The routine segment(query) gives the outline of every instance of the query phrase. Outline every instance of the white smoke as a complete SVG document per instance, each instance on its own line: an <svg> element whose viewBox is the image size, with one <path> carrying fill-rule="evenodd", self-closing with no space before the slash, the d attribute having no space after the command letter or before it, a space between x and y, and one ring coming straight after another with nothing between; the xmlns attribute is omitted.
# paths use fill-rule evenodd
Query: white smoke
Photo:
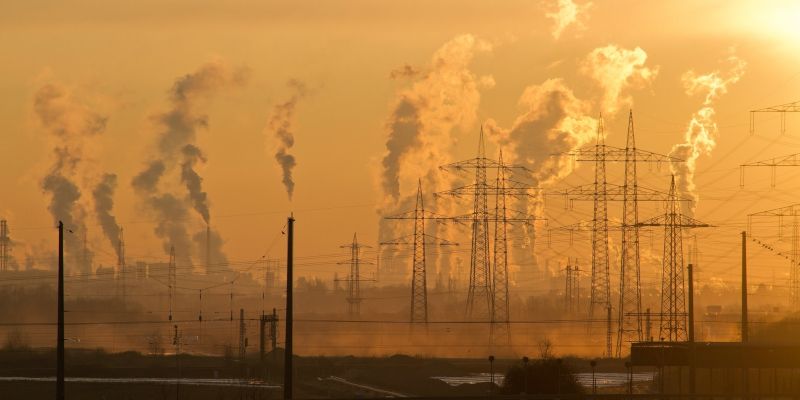
<svg viewBox="0 0 800 400"><path fill-rule="evenodd" d="M545 188L564 178L574 170L575 164L566 153L573 151L595 140L598 120L589 116L591 112L591 103L577 98L561 79L550 79L539 85L532 85L525 89L519 100L522 111L509 129L499 127L494 120L487 121L486 126L489 133L504 150L504 157L509 163L525 167L528 172L519 172L512 179ZM522 197L515 206L530 215L543 217L543 197L529 198ZM529 265L533 263L533 253L530 249L512 250L512 255L517 265ZM521 234L535 246L535 231L527 228Z"/></svg>
<svg viewBox="0 0 800 400"><path fill-rule="evenodd" d="M690 70L683 74L682 81L687 95L691 96L698 95L704 95L702 107L694 113L684 135L684 142L673 146L670 155L686 162L672 162L671 167L672 172L676 177L677 188L680 194L691 199L691 204L684 204L683 212L693 216L699 199L694 180L697 161L700 155L710 155L715 147L718 134L718 129L715 119L715 103L723 95L727 93L729 85L734 84L740 80L746 70L746 62L739 58L732 55L725 60L730 64L730 68L723 72L719 70L699 76L694 70Z"/></svg>
<svg viewBox="0 0 800 400"><path fill-rule="evenodd" d="M292 173L293 169L296 165L296 159L294 155L289 152L295 143L292 123L296 106L299 100L306 96L307 90L305 84L299 81L293 79L287 82L293 93L286 101L275 106L268 124L267 129L271 136L275 138L277 142L276 148L274 156L282 171L282 182L286 189L289 200L292 199L295 184Z"/></svg>
<svg viewBox="0 0 800 400"><path fill-rule="evenodd" d="M605 114L614 115L621 107L632 107L632 96L622 94L625 89L636 89L648 86L656 77L659 70L658 66L650 68L645 65L647 58L646 52L639 47L629 50L611 44L604 47L599 47L590 52L582 64L581 71L595 81L603 90L601 109Z"/></svg>
<svg viewBox="0 0 800 400"><path fill-rule="evenodd" d="M458 128L464 129L475 123L481 88L491 88L495 83L491 76L477 76L469 68L475 55L492 51L491 44L470 34L465 34L456 37L446 43L436 51L427 65L416 67L405 65L391 73L391 79L405 78L414 80L407 86L397 91L386 124L387 129L386 150L381 160L380 183L384 197L378 211L383 216L413 210L418 180L421 179L428 209L434 208L430 199L431 193L444 189L447 185L439 174L439 166L451 162L450 151L455 140L454 131ZM402 235L394 229L400 223L381 220L378 237L382 242ZM469 136L477 140L477 131ZM449 271L440 271L446 275Z"/></svg>
<svg viewBox="0 0 800 400"><path fill-rule="evenodd" d="M546 13L546 17L553 20L554 25L550 31L555 39L559 39L565 30L572 25L576 25L579 29L583 29L582 19L587 13L592 6L592 2L587 2L582 5L578 5L572 0L554 0L554 4L551 6L552 12Z"/></svg>

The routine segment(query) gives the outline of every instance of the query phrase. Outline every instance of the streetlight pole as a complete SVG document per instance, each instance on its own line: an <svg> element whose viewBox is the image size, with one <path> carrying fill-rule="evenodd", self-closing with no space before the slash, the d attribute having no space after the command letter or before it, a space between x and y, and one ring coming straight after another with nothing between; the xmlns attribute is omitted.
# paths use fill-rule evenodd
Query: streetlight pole
<svg viewBox="0 0 800 400"><path fill-rule="evenodd" d="M495 386L494 379L494 372L493 363L495 359L496 358L492 355L488 356L488 360L490 364L490 395L493 394L494 390L494 384Z"/></svg>
<svg viewBox="0 0 800 400"><path fill-rule="evenodd" d="M522 360L524 365L523 370L524 390L523 394L527 395L528 393L528 368L529 358L525 355Z"/></svg>
<svg viewBox="0 0 800 400"><path fill-rule="evenodd" d="M64 240L64 226L62 221L58 221L58 254L57 309L58 314L57 317L58 322L57 331L57 375L56 400L65 400L65 366L64 307L64 248L63 244Z"/></svg>

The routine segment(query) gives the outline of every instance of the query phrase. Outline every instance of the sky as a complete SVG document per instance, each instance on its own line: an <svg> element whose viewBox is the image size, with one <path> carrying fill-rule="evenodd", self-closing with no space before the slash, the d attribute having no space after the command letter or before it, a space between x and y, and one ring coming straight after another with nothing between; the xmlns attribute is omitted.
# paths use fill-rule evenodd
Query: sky
<svg viewBox="0 0 800 400"><path fill-rule="evenodd" d="M381 221L381 216L408 210L419 178L426 191L444 190L458 180L438 173L439 164L474 157L482 124L487 135L487 155L494 157L502 146L509 160L539 169L532 182L552 190L592 182L591 165L573 167L548 153L568 151L593 143L597 117L602 113L608 145L624 146L628 109L633 109L638 148L666 154L676 151L693 159L693 184L679 177L682 194L697 199L689 213L717 227L696 232L706 271L722 282L735 279L738 232L746 228L746 214L792 204L799 171L779 170L776 188L770 188L768 171L748 170L744 188L739 187L739 164L796 152L800 118L787 115L787 135L780 135L777 115L757 115L755 136L749 133L749 110L797 101L800 92L798 6L790 1L683 1L661 2L619 1L341 1L238 1L69 2L41 1L5 2L0 20L0 121L2 134L0 216L8 220L18 264L30 253L35 261L54 250L56 219L69 219L77 232L85 232L96 266L116 264L116 251L100 217L95 191L107 173L116 175L106 214L124 229L127 258L166 262L169 244L183 237L192 249L178 256L187 262L203 258L204 208L208 207L215 256L235 263L285 255L281 235L288 214L295 215L298 255L336 254L356 231L361 241L372 245L406 229ZM579 203L569 212L558 198L528 209L547 217L550 227L590 218L591 204ZM566 256L588 259L586 243L570 245L561 237L548 248L540 240L532 252L538 264L563 262ZM782 259L756 248L764 263L754 272L756 281L789 274ZM640 185L667 191L671 166L640 170ZM166 171L157 185L135 185L134 179L159 161ZM63 194L65 178L80 194L65 207L52 212L56 192ZM776 241L776 221L763 223L757 236ZM300 274L329 276L336 265L310 268ZM436 203L445 212L465 210L468 203ZM659 212L661 205L645 205L640 212L643 219ZM621 166L609 166L609 180L621 183ZM610 206L611 218L619 218L619 204ZM660 257L656 231L653 257Z"/></svg>

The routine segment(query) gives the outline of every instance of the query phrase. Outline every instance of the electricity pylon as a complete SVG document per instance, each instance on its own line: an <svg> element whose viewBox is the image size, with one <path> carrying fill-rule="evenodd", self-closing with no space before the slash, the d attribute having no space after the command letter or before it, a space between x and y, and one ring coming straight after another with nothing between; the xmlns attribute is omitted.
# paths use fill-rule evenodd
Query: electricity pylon
<svg viewBox="0 0 800 400"><path fill-rule="evenodd" d="M475 229L476 225L486 223L487 232L490 222L494 224L494 236L491 263L484 276L482 268L471 271L466 314L467 318L481 317L484 315L476 313L476 297L480 302L481 312L484 300L480 296L485 295L492 344L501 339L510 344L510 319L507 228L509 224L523 223L531 226L537 218L530 216L525 212L510 210L507 206L507 197L533 196L532 191L537 189L528 185L508 179L506 173L516 170L523 170L525 168L504 163L501 150L497 163L484 157L481 161L473 162L473 165L484 164L483 181L468 185L437 193L437 197L446 195L457 197L465 195L480 196L482 200L476 200L474 204L486 205L487 211L450 218L458 223L470 222L473 227L473 249L482 249L482 242L488 241L488 235L483 235L483 228ZM497 169L496 185L490 185L485 182L485 168ZM495 196L495 207L493 215L488 212L488 195ZM482 133L479 149L479 156L483 156ZM471 168L461 163L457 163L459 168Z"/></svg>
<svg viewBox="0 0 800 400"><path fill-rule="evenodd" d="M565 312L572 315L577 313L579 305L580 293L580 288L579 284L580 280L580 272L576 258L575 265L572 265L572 260L568 257L567 265L565 269Z"/></svg>
<svg viewBox="0 0 800 400"><path fill-rule="evenodd" d="M755 113L780 113L781 135L785 135L786 126L785 117L787 112L791 113L800 112L800 102L795 102L753 110L750 111L750 133L752 136L755 132Z"/></svg>
<svg viewBox="0 0 800 400"><path fill-rule="evenodd" d="M608 308L611 303L608 245L608 224L607 201L623 201L623 218L620 226L622 249L620 256L620 292L618 312L618 333L616 347L616 357L622 357L622 343L642 340L640 264L638 214L638 201L663 201L669 197L665 193L638 186L636 163L654 163L658 166L662 163L683 161L676 158L636 148L633 115L631 110L629 114L625 149L604 145L602 115L598 124L598 137L596 146L569 153L576 161L595 162L595 181L593 185L581 186L564 191L566 201L575 200L592 200L594 204L594 211L592 223L592 293L590 301L589 318L594 315L595 307ZM605 170L607 162L624 162L625 180L622 186L606 182ZM607 355L611 354L610 343L607 343Z"/></svg>
<svg viewBox="0 0 800 400"><path fill-rule="evenodd" d="M710 227L710 225L684 215L680 212L679 199L676 192L674 175L672 177L670 187L670 197L666 202L665 214L637 223L638 227L650 226L648 227L661 226L665 227L664 240L662 273L661 312L660 338L670 342L687 341L686 304L682 236L683 229L690 228Z"/></svg>
<svg viewBox="0 0 800 400"><path fill-rule="evenodd" d="M500 222L501 226L521 220L530 222L533 218L521 217L512 217L489 213L489 196L493 195L503 204L507 196L517 196L530 195L531 188L526 185L508 180L504 173L515 169L524 170L523 167L504 164L501 159L496 161L486 158L483 131L481 127L478 149L478 154L476 158L444 165L441 169L459 171L474 170L474 184L456 188L435 194L439 196L448 195L458 197L465 195L471 195L473 199L473 211L469 215L453 217L452 220L459 222L469 222L472 228L471 241L470 274L466 308L466 319L507 320L507 306L500 305L499 315L495 316L495 283L507 282L507 256L490 257L489 227L491 222ZM498 179L503 181L503 186L490 186L487 181L487 169L498 169ZM507 283L505 288L501 287L498 302L507 304ZM502 242L501 252L507 252L507 241L503 239L495 239ZM501 268L492 268L492 261L501 261ZM495 236L505 236L504 228L495 231ZM504 276L494 277L493 272ZM503 207L504 212L510 211Z"/></svg>
<svg viewBox="0 0 800 400"><path fill-rule="evenodd" d="M418 186L415 209L413 211L395 216L387 217L387 219L414 219L414 231L411 243L405 238L395 239L391 241L381 243L381 245L413 245L413 251L411 293L410 323L428 323L426 252L426 245L450 246L458 244L444 239L440 239L425 233L425 219L441 220L445 218L425 210L421 183L420 179Z"/></svg>
<svg viewBox="0 0 800 400"><path fill-rule="evenodd" d="M776 173L777 167L796 167L800 166L800 153L787 155L773 158L744 164L740 164L740 187L744 187L745 171L745 167L769 167L771 170L771 178L770 183L771 187L775 187L776 183Z"/></svg>
<svg viewBox="0 0 800 400"><path fill-rule="evenodd" d="M362 278L360 268L362 264L370 264L370 262L362 261L360 257L361 248L369 248L370 246L361 245L358 242L356 233L354 233L352 243L340 246L340 248L346 248L350 250L350 258L336 264L345 265L350 265L348 277L344 280L347 284L347 313L349 317L356 318L360 317L360 308L362 300L360 288L360 283L368 280Z"/></svg>
<svg viewBox="0 0 800 400"><path fill-rule="evenodd" d="M791 252L789 257L790 265L789 275L790 303L793 310L796 311L800 310L800 227L798 224L798 217L800 214L800 203L787 206L755 213L748 215L748 232L752 237L752 219L755 217L777 217L779 226L779 237L782 236L783 219L786 217L792 217Z"/></svg>

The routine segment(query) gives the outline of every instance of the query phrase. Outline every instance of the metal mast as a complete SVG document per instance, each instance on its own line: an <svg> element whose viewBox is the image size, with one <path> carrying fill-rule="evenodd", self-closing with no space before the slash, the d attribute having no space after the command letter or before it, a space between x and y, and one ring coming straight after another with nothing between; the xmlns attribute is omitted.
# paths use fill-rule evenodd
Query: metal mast
<svg viewBox="0 0 800 400"><path fill-rule="evenodd" d="M118 270L119 278L121 289L121 293L123 304L125 303L126 299L126 289L127 291L126 282L126 275L125 252L125 246L123 233L123 229L121 227L119 231L118 246Z"/></svg>
<svg viewBox="0 0 800 400"><path fill-rule="evenodd" d="M350 249L350 259L337 264L349 264L350 268L348 276L345 280L347 284L347 315L354 318L360 317L360 306L363 299L360 293L360 282L365 280L361 278L360 268L362 264L370 264L370 262L360 261L360 252L362 248L369 248L370 246L361 245L358 242L356 233L354 233L352 244L343 245L339 247Z"/></svg>
<svg viewBox="0 0 800 400"><path fill-rule="evenodd" d="M598 120L597 139L595 150L595 168L592 231L592 262L589 319L595 317L595 307L605 310L611 307L609 264L609 253L608 220L606 190L606 157L602 116ZM606 355L611 355L611 343L607 342Z"/></svg>
<svg viewBox="0 0 800 400"><path fill-rule="evenodd" d="M389 217L385 219L414 219L414 232L409 243L409 237L404 237L381 243L381 245L409 245L413 246L410 323L428 323L428 317L426 253L426 245L432 245L445 246L458 244L444 239L437 238L425 233L425 220L444 221L446 218L425 210L421 180L418 180L418 189L416 197L416 205L413 211Z"/></svg>
<svg viewBox="0 0 800 400"><path fill-rule="evenodd" d="M466 314L467 318L486 317L491 318L492 306L489 247L488 197L487 188L486 163L483 130L481 126L477 158L475 160L475 188L473 202L472 225L469 284L467 297Z"/></svg>
<svg viewBox="0 0 800 400"><path fill-rule="evenodd" d="M8 229L7 220L3 219L4 220L0 220L0 272L5 272L9 270L10 251L11 243Z"/></svg>
<svg viewBox="0 0 800 400"><path fill-rule="evenodd" d="M168 279L169 301L169 320L172 321L173 317L173 303L175 295L176 283L176 262L174 246L170 246L170 255L168 267Z"/></svg>
<svg viewBox="0 0 800 400"><path fill-rule="evenodd" d="M640 253L640 246L638 218L636 151L633 118L632 112L630 111L625 152L625 178L623 198L623 205L622 234L620 262L620 292L618 313L619 319L616 352L617 357L621 357L623 344L643 340L641 313Z"/></svg>
<svg viewBox="0 0 800 400"><path fill-rule="evenodd" d="M672 342L685 341L687 337L686 306L682 236L683 228L709 227L710 225L681 214L680 210L679 199L676 192L674 175L672 176L670 188L670 198L666 203L665 214L640 223L637 226L664 226L664 241L662 272L661 315L660 338Z"/></svg>
<svg viewBox="0 0 800 400"><path fill-rule="evenodd" d="M421 322L428 323L427 282L426 267L425 234L425 214L421 183L419 179L414 216L414 232L413 251L411 308L410 313L410 322L415 323Z"/></svg>
<svg viewBox="0 0 800 400"><path fill-rule="evenodd" d="M491 326L492 341L505 335L506 342L510 342L510 327L508 277L508 255L507 232L508 217L506 203L506 182L505 171L501 149L498 162L500 166L497 171L495 214L494 251L494 265L492 277L492 301Z"/></svg>
<svg viewBox="0 0 800 400"><path fill-rule="evenodd" d="M605 308L606 314L611 303L609 274L607 201L623 201L623 220L619 228L622 234L622 251L620 259L620 301L618 309L618 337L615 355L621 356L623 342L637 340L643 337L641 317L639 230L636 226L638 219L638 201L663 201L669 197L666 193L642 187L637 184L636 163L683 162L680 159L636 148L632 110L629 114L626 148L619 148L605 145L602 136L602 115L598 127L598 140L594 148L580 149L570 154L578 161L595 162L595 181L593 185L586 185L563 191L568 206L571 200L592 200L594 204L594 213L592 223L592 295L590 301L590 318L595 315L595 306ZM605 166L608 161L624 162L625 170L625 183L621 186L605 182ZM607 342L607 352L611 356L611 341Z"/></svg>

